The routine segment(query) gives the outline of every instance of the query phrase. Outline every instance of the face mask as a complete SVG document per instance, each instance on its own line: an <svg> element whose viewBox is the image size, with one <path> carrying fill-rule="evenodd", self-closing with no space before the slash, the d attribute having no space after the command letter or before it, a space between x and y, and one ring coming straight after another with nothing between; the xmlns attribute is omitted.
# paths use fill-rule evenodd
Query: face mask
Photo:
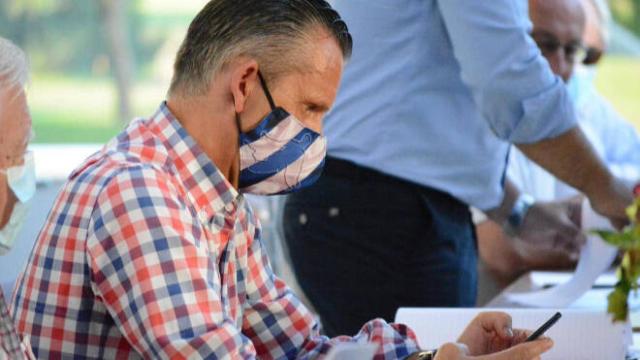
<svg viewBox="0 0 640 360"><path fill-rule="evenodd" d="M240 131L239 118L237 124L240 137L240 168L239 187L241 192L263 195L270 195L290 193L311 185L320 177L326 154L326 140L324 136L306 127L297 119L282 108L276 107L264 80L259 73L261 84L272 110L254 129L246 133Z"/></svg>
<svg viewBox="0 0 640 360"><path fill-rule="evenodd" d="M4 173L7 177L7 184L18 200L14 206L13 211L7 224L0 231L0 255L4 255L10 250L14 243L28 210L27 202L32 198L35 193L36 186L35 173L35 165L32 152L27 152L25 156L24 164L19 166L12 167L5 170L0 170L0 173Z"/></svg>
<svg viewBox="0 0 640 360"><path fill-rule="evenodd" d="M567 90L570 97L576 106L581 107L584 103L590 99L590 94L594 89L594 83L596 75L596 67L592 65L587 66L583 65L577 65L572 75L567 84Z"/></svg>

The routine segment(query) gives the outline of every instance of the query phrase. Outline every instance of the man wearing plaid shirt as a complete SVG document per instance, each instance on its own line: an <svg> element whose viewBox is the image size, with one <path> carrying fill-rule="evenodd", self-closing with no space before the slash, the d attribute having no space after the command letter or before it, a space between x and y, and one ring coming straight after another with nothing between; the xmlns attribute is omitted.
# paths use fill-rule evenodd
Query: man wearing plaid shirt
<svg viewBox="0 0 640 360"><path fill-rule="evenodd" d="M339 16L324 0L216 0L209 2L192 23L175 61L175 73L167 99L150 118L134 120L124 131L74 171L58 197L18 283L14 303L18 330L29 334L38 358L142 358L183 359L322 358L337 342L377 342L377 359L393 359L419 355L414 333L405 326L374 320L364 325L359 335L329 339L321 335L313 316L273 273L260 240L260 224L241 193L273 194L286 193L311 184L319 176L324 160L326 142L321 134L322 118L334 100L345 60L351 52L351 37ZM512 343L523 339L510 333L508 316L493 314L479 318L471 333L484 334L489 327ZM538 354L552 346L548 340L514 346L515 351Z"/></svg>
<svg viewBox="0 0 640 360"><path fill-rule="evenodd" d="M31 118L28 107L25 87L28 77L28 66L26 56L23 51L10 41L0 36L0 262L4 256L11 256L10 252L27 213L28 204L35 193L35 167L32 154L26 149L33 135ZM0 286L0 360L10 359L14 360L34 358L27 338L23 338L16 330L4 293Z"/></svg>

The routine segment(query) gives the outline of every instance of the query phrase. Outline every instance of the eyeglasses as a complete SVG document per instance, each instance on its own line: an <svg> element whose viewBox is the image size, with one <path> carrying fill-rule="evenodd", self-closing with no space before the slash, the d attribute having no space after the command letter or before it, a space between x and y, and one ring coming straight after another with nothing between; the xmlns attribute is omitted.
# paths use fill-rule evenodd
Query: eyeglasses
<svg viewBox="0 0 640 360"><path fill-rule="evenodd" d="M585 50L585 56L582 62L585 65L594 65L598 63L602 57L604 52L602 49L600 49L592 47L587 47Z"/></svg>
<svg viewBox="0 0 640 360"><path fill-rule="evenodd" d="M531 35L545 57L557 53L561 48L568 61L575 63L581 63L585 65L594 65L599 62L604 52L603 50L592 47L584 47L580 42L576 41L565 44L561 44L559 40L550 34L538 34L534 32Z"/></svg>

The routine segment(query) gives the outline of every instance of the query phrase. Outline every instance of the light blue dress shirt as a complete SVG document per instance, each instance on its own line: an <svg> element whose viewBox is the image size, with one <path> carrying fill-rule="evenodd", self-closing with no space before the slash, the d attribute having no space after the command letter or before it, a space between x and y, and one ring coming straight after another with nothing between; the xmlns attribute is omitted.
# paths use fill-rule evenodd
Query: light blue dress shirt
<svg viewBox="0 0 640 360"><path fill-rule="evenodd" d="M562 81L553 75L547 63L528 34L530 27L525 0L334 0L333 4L348 24L354 39L353 55L346 68L335 106L325 120L325 130L329 144L328 154L398 177L447 192L467 203L487 210L498 205L502 199L502 181L509 143L529 143L561 134L575 126L575 115Z"/></svg>

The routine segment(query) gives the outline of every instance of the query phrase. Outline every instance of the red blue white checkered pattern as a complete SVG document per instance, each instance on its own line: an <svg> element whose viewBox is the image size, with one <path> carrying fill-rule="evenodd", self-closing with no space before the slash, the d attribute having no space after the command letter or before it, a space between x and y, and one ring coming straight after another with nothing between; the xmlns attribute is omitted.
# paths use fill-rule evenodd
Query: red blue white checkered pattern
<svg viewBox="0 0 640 360"><path fill-rule="evenodd" d="M26 268L19 280L14 300L18 330L30 334L34 351L39 358L123 358L184 359L189 358L224 359L321 358L336 342L375 342L380 344L377 360L401 358L418 349L414 334L406 327L375 320L365 325L357 336L332 339L320 336L312 315L272 271L260 240L260 227L248 204L227 181L163 104L153 118L136 120L122 133L73 172L60 194L39 236Z"/></svg>
<svg viewBox="0 0 640 360"><path fill-rule="evenodd" d="M4 297L3 291L0 288L0 359L9 359L13 360L28 359L36 359L28 346L28 343L23 342L16 330L14 324Z"/></svg>

